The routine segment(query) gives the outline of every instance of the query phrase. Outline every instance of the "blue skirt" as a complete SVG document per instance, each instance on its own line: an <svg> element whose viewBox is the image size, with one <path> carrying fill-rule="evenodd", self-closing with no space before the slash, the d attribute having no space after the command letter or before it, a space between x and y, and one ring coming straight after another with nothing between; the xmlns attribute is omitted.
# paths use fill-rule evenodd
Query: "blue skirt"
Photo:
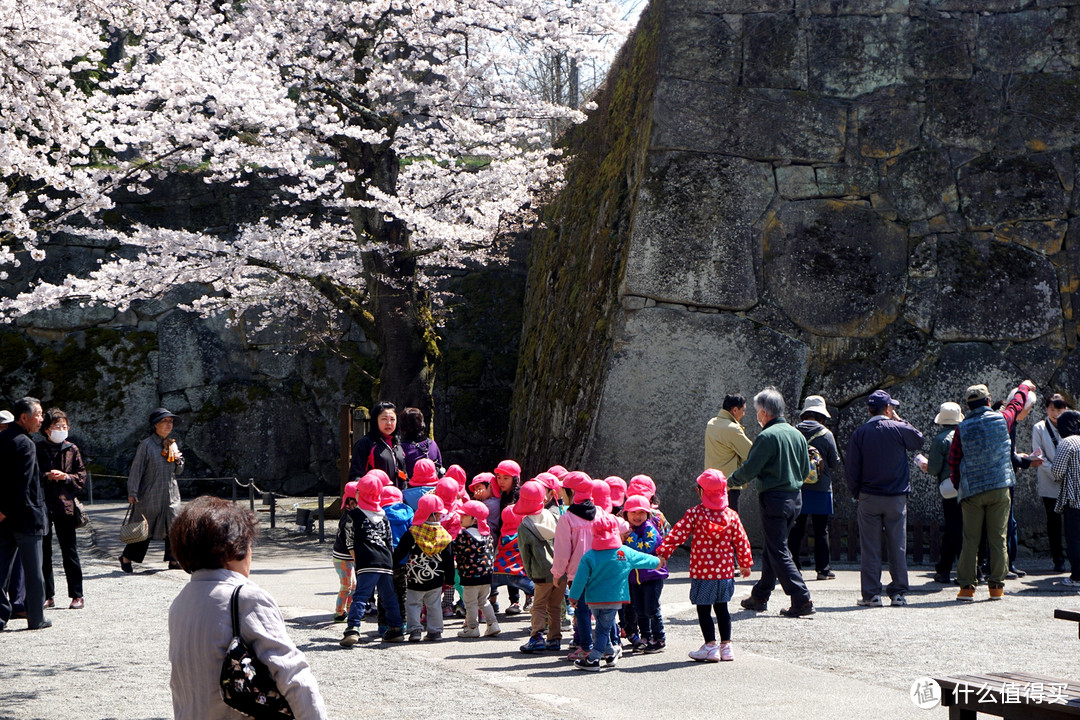
<svg viewBox="0 0 1080 720"><path fill-rule="evenodd" d="M729 602L733 597L735 585L733 579L695 579L691 578L689 598L691 603L695 605L710 605Z"/></svg>
<svg viewBox="0 0 1080 720"><path fill-rule="evenodd" d="M802 507L800 513L802 515L833 515L833 493L830 491L820 491L808 490L804 488L802 494Z"/></svg>

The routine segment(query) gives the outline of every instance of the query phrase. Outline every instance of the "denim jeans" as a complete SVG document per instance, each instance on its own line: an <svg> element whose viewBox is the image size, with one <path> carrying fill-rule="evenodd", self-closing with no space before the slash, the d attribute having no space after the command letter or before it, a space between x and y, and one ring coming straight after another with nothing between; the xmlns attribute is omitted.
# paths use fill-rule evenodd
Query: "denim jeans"
<svg viewBox="0 0 1080 720"><path fill-rule="evenodd" d="M582 650L591 651L593 648L592 614L587 603L582 599L577 605L574 617L574 624L577 634L578 645Z"/></svg>
<svg viewBox="0 0 1080 720"><path fill-rule="evenodd" d="M665 632L660 607L660 598L665 582L661 579L647 581L639 584L631 583L629 587L630 592L631 604L635 612L640 637L644 641L650 640L659 642L665 641Z"/></svg>
<svg viewBox="0 0 1080 720"><path fill-rule="evenodd" d="M495 595L499 587L504 585L508 586L512 589L519 589L523 591L528 595L533 595L535 590L533 581L525 576L502 573L493 573L490 589L490 594ZM511 602L517 601L511 594Z"/></svg>
<svg viewBox="0 0 1080 720"><path fill-rule="evenodd" d="M598 661L601 657L613 655L614 651L612 636L615 631L617 612L617 608L599 608L594 610L590 606L589 611L596 619L596 644L589 654L589 659ZM578 607L588 607L583 602Z"/></svg>
<svg viewBox="0 0 1080 720"><path fill-rule="evenodd" d="M348 615L347 626L353 628L359 628L367 605L373 594L377 589L380 602L385 609L387 624L389 628L400 628L402 624L401 609L394 586L393 575L389 573L364 572L357 573L353 599Z"/></svg>

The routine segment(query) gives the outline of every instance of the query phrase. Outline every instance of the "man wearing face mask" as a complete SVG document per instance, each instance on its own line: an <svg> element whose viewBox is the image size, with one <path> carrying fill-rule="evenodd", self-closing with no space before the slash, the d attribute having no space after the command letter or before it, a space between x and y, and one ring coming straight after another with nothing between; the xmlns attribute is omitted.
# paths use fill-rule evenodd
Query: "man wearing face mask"
<svg viewBox="0 0 1080 720"><path fill-rule="evenodd" d="M54 594L55 588L52 561L52 530L54 527L61 552L71 610L84 608L82 572L77 549L75 507L76 494L85 487L87 473L78 447L67 440L70 424L65 413L58 408L51 408L45 413L41 431L45 437L37 442L37 453L49 518L46 535L43 542L43 572L46 598L45 607L55 607Z"/></svg>

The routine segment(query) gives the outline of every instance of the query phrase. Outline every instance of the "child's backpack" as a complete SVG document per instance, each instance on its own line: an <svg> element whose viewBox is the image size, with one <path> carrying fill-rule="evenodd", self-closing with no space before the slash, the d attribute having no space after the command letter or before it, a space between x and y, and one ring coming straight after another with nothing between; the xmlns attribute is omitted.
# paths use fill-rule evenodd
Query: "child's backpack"
<svg viewBox="0 0 1080 720"><path fill-rule="evenodd" d="M809 443L822 436L826 433L826 428L822 428L815 433L811 437L807 438L808 446L808 452L810 464L810 469L809 473L802 483L805 485L812 485L818 482L820 472L824 464L824 457L819 450Z"/></svg>

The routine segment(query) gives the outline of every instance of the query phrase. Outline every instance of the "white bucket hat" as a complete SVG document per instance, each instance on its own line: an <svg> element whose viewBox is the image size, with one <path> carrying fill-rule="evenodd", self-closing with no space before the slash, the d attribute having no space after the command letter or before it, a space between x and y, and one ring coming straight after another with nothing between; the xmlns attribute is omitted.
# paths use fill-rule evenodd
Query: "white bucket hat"
<svg viewBox="0 0 1080 720"><path fill-rule="evenodd" d="M958 425L965 419L964 414L959 404L952 402L945 402L940 405L939 410L934 419L934 423L941 425Z"/></svg>
<svg viewBox="0 0 1080 720"><path fill-rule="evenodd" d="M824 398L819 395L812 395L806 397L804 401L804 406L800 412L800 416L808 412L813 412L821 415L827 418L831 418L826 406Z"/></svg>
<svg viewBox="0 0 1080 720"><path fill-rule="evenodd" d="M12 413L6 410L0 410L0 424L8 424L13 423L15 419Z"/></svg>

